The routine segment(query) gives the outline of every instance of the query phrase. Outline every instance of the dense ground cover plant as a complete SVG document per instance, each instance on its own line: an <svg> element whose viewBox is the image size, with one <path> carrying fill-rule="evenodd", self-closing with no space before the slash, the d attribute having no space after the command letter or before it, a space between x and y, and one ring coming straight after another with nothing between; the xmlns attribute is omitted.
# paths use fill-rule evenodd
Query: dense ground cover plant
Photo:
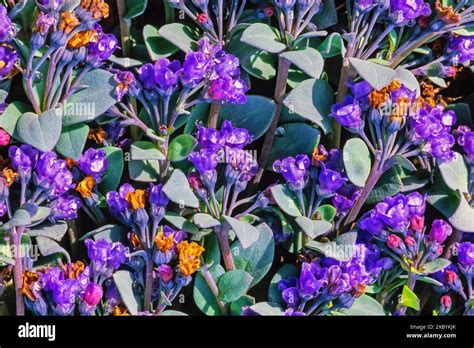
<svg viewBox="0 0 474 348"><path fill-rule="evenodd" d="M474 6L467 0L354 0L165 0L151 3L145 0L9 0L0 2L0 303L1 314L70 316L127 315L444 315L473 315L474 213L474 127L471 115Z"/></svg>

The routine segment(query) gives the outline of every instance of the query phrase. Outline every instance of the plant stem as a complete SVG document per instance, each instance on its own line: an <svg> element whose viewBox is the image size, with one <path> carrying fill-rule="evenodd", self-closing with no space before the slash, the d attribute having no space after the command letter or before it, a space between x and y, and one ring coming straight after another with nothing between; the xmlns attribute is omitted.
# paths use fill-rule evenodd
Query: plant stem
<svg viewBox="0 0 474 348"><path fill-rule="evenodd" d="M222 105L219 103L212 103L210 109L210 111L208 121L208 125L211 129L212 128L216 129L217 127L219 116L221 109Z"/></svg>
<svg viewBox="0 0 474 348"><path fill-rule="evenodd" d="M223 226L222 225L221 229L217 233L217 235L220 247L221 252L224 262L227 271L231 271L235 269L235 265L231 252L229 242L229 231L227 227Z"/></svg>
<svg viewBox="0 0 474 348"><path fill-rule="evenodd" d="M412 272L410 271L408 275L408 280L407 285L411 291L413 291L416 283L416 275ZM405 315L407 308L406 306L401 306L399 310L399 311L401 315Z"/></svg>
<svg viewBox="0 0 474 348"><path fill-rule="evenodd" d="M352 208L348 214L344 223L344 226L347 226L355 220L365 202L384 171L381 157L381 153L379 150L376 154L374 163L368 178L364 187L361 192L361 194L354 204Z"/></svg>
<svg viewBox="0 0 474 348"><path fill-rule="evenodd" d="M265 170L271 150L273 146L276 130L278 125L283 104L288 76L289 68L291 64L289 61L280 56L279 55L278 64L278 70L274 98L276 105L275 114L271 124L265 135L264 141L259 159L259 169L251 184L249 187L249 192L255 192Z"/></svg>
<svg viewBox="0 0 474 348"><path fill-rule="evenodd" d="M226 309L223 303L219 299L219 291L216 283L211 273L206 268L206 270L202 272L202 274L212 292L215 297L218 304L221 310L222 314L226 314Z"/></svg>
<svg viewBox="0 0 474 348"><path fill-rule="evenodd" d="M121 36L121 40L122 52L124 57L130 57L131 44L130 37L130 29L126 21L123 17L125 16L126 12L126 1L124 0L116 0L119 18L119 23Z"/></svg>
<svg viewBox="0 0 474 348"><path fill-rule="evenodd" d="M146 260L145 259L146 265L146 272L145 285L144 306L144 311L151 311L151 300L152 294L153 272L153 262L151 257L152 256L148 254Z"/></svg>
<svg viewBox="0 0 474 348"><path fill-rule="evenodd" d="M24 230L24 226L19 226L13 229L14 254L15 265L14 268L14 282L16 298L16 316L25 316L25 311L23 297L21 292L23 281L23 268L22 261L21 238Z"/></svg>

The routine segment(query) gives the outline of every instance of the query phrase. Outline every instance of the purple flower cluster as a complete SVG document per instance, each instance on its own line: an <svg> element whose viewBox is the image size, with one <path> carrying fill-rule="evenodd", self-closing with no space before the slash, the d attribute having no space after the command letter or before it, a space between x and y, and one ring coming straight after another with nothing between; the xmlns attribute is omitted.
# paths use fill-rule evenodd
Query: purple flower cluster
<svg viewBox="0 0 474 348"><path fill-rule="evenodd" d="M18 54L8 43L13 39L15 35L15 31L11 20L8 15L7 7L0 5L0 78L5 76L12 71L14 65L18 58Z"/></svg>
<svg viewBox="0 0 474 348"><path fill-rule="evenodd" d="M93 148L89 148L81 155L77 162L80 169L86 176L90 176L94 178L95 182L99 182L103 174L107 168L108 164L106 157L106 153L102 150L97 150Z"/></svg>
<svg viewBox="0 0 474 348"><path fill-rule="evenodd" d="M453 110L446 111L444 107L440 104L434 107L426 105L420 109L418 114L411 118L409 124L409 137L415 145L421 144L422 153L428 154L444 162L448 162L454 158L454 153L451 149L455 143L455 137L449 133L456 122L456 116Z"/></svg>
<svg viewBox="0 0 474 348"><path fill-rule="evenodd" d="M431 13L430 5L422 0L390 0L390 17L394 23L400 26L405 25L409 22L412 21L421 16L429 16Z"/></svg>
<svg viewBox="0 0 474 348"><path fill-rule="evenodd" d="M202 83L207 86L205 93L204 98L211 101L226 103L244 104L246 100L245 92L247 91L247 87L244 81L240 79L240 71L238 58L224 51L221 46L210 42L208 38L203 38L198 43L198 50L194 52L188 52L182 65L178 60L170 61L165 58L160 58L153 64L149 63L144 65L137 69L138 80L143 88L146 96L151 99L155 99L160 95L164 97L168 97L174 93L178 87L180 82L187 89L191 89Z"/></svg>
<svg viewBox="0 0 474 348"><path fill-rule="evenodd" d="M212 128L208 128L198 125L197 139L201 150L192 152L189 156L189 160L193 163L203 182L208 189L213 189L216 179L216 168L219 163L226 163L226 179L228 184L236 184L240 191L244 189L247 183L256 173L258 169L258 165L255 159L244 147L251 142L252 138L248 130L241 128L235 128L230 121L225 119L220 130L216 130Z"/></svg>
<svg viewBox="0 0 474 348"><path fill-rule="evenodd" d="M118 42L116 38L113 34L107 34L103 32L102 27L97 23L94 28L97 33L97 39L87 44L87 50L88 52L87 57L87 61L91 63L88 63L96 66L100 65L100 63L108 59L114 52L118 47Z"/></svg>
<svg viewBox="0 0 474 348"><path fill-rule="evenodd" d="M76 307L80 315L93 315L103 296L102 284L93 279L89 266L85 266L82 262L78 261L77 262L43 269L36 272L25 272L22 292L26 295L24 299L26 307L30 309L35 315L51 315L68 316L74 314Z"/></svg>
<svg viewBox="0 0 474 348"><path fill-rule="evenodd" d="M8 15L8 12L5 6L1 5L0 6L0 42L1 44L6 43L13 39L15 34L15 33L12 22Z"/></svg>
<svg viewBox="0 0 474 348"><path fill-rule="evenodd" d="M127 255L127 250L120 242L112 243L104 239L100 239L95 241L91 239L86 239L85 244L88 250L88 256L91 262L90 266L93 278L98 280L99 277L108 278L126 261Z"/></svg>
<svg viewBox="0 0 474 348"><path fill-rule="evenodd" d="M449 42L448 53L454 53L453 59L458 63L464 63L469 61L474 60L474 38L470 36L452 36Z"/></svg>
<svg viewBox="0 0 474 348"><path fill-rule="evenodd" d="M457 143L462 147L467 158L473 165L474 163L474 132L467 126L462 125L464 126L459 126L454 132L457 137Z"/></svg>
<svg viewBox="0 0 474 348"><path fill-rule="evenodd" d="M41 153L37 150L29 145L24 144L19 146L10 146L9 152L12 168L19 174L21 183L27 187L32 182L35 188L34 196L40 200L35 203L40 204L47 199L49 200L48 206L51 208L51 214L48 218L53 221L65 219L66 220L77 218L77 212L81 206L80 200L68 192L75 186L73 182L73 175L68 168L65 160L58 159L55 152L47 152Z"/></svg>
<svg viewBox="0 0 474 348"><path fill-rule="evenodd" d="M349 308L357 297L365 293L366 285L371 284L382 271L392 267L392 259L380 257L380 250L374 245L356 244L354 256L350 261L342 262L326 257L317 258L310 262L303 262L300 276L282 280L278 283L278 287L282 292L282 297L288 308L287 315L306 315L317 314L322 315L339 308ZM328 309L324 309L331 301L333 305Z"/></svg>

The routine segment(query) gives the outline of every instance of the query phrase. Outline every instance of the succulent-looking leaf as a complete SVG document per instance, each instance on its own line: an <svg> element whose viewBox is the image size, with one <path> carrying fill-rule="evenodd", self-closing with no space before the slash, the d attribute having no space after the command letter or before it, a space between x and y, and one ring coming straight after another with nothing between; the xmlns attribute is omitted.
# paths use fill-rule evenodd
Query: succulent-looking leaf
<svg viewBox="0 0 474 348"><path fill-rule="evenodd" d="M192 191L190 187L186 176L183 172L178 169L175 169L166 183L163 187L163 191L172 202L193 208L199 208L199 202L197 198Z"/></svg>
<svg viewBox="0 0 474 348"><path fill-rule="evenodd" d="M320 52L313 48L308 47L303 50L291 51L281 53L281 57L286 59L309 76L313 78L318 79L323 71L324 63L323 57L321 56Z"/></svg>
<svg viewBox="0 0 474 348"><path fill-rule="evenodd" d="M331 230L333 226L330 222L323 220L312 220L308 218L303 216L298 216L295 220L300 227L306 235L312 239L316 238L318 236L323 235L327 233Z"/></svg>
<svg viewBox="0 0 474 348"><path fill-rule="evenodd" d="M450 218L449 216L449 221L453 227L461 231L466 232L474 233L474 208L471 207L462 193L458 191L459 197L460 197L460 201L459 205Z"/></svg>
<svg viewBox="0 0 474 348"><path fill-rule="evenodd" d="M447 186L454 191L459 190L464 193L469 191L468 184L469 186L469 170L467 165L462 155L456 152L455 153L455 158L450 162L445 162L439 165L439 169L442 177Z"/></svg>
<svg viewBox="0 0 474 348"><path fill-rule="evenodd" d="M16 128L18 135L22 141L44 152L53 150L58 141L61 134L61 115L54 110L47 110L40 115L30 112L24 113L18 120Z"/></svg>
<svg viewBox="0 0 474 348"><path fill-rule="evenodd" d="M257 314L263 316L281 316L285 315L283 310L278 304L269 302L259 302L254 305L249 307L251 311L255 312Z"/></svg>
<svg viewBox="0 0 474 348"><path fill-rule="evenodd" d="M252 281L252 276L246 272L241 270L233 270L223 274L217 282L217 284L219 291L219 299L225 303L229 303L238 300L241 296L245 294L249 288Z"/></svg>
<svg viewBox="0 0 474 348"><path fill-rule="evenodd" d="M427 274L432 274L437 272L445 268L451 264L451 261L448 260L443 258L439 258L425 264L422 271Z"/></svg>
<svg viewBox="0 0 474 348"><path fill-rule="evenodd" d="M371 168L371 159L369 150L363 140L356 138L352 138L347 141L344 147L343 152L343 160L346 173L350 181L355 185L359 187L364 187L366 181L369 176Z"/></svg>
<svg viewBox="0 0 474 348"><path fill-rule="evenodd" d="M236 219L228 216L222 216L225 220L230 226L235 233L241 244L244 249L249 247L257 241L259 237L259 230L255 227L250 224Z"/></svg>
<svg viewBox="0 0 474 348"><path fill-rule="evenodd" d="M350 63L361 77L366 81L374 88L378 90L388 85L393 79L396 75L396 72L392 69L373 62L363 60L355 58L349 58Z"/></svg>
<svg viewBox="0 0 474 348"><path fill-rule="evenodd" d="M270 53L279 53L286 49L286 45L280 42L279 39L278 31L270 26L266 24L260 23L254 23L244 30L243 35L242 33L241 41L258 49L266 51Z"/></svg>
<svg viewBox="0 0 474 348"><path fill-rule="evenodd" d="M326 256L342 262L350 261L353 257L355 251L355 247L357 236L357 232L347 232L337 237L334 241L323 243L311 240L306 243L305 246L311 249L317 250L322 253Z"/></svg>
<svg viewBox="0 0 474 348"><path fill-rule="evenodd" d="M420 301L415 293L406 285L403 287L402 294L400 304L406 307L412 308L418 311L420 310Z"/></svg>
<svg viewBox="0 0 474 348"><path fill-rule="evenodd" d="M118 270L113 276L114 282L119 292L121 298L131 315L136 315L140 311L140 307L139 302L136 297L134 293L133 285L134 281L132 273L130 271L122 270Z"/></svg>
<svg viewBox="0 0 474 348"><path fill-rule="evenodd" d="M386 314L382 305L377 301L373 298L369 296L364 294L357 298L354 302L351 308L345 309L341 309L340 312L347 315L356 316L385 316Z"/></svg>

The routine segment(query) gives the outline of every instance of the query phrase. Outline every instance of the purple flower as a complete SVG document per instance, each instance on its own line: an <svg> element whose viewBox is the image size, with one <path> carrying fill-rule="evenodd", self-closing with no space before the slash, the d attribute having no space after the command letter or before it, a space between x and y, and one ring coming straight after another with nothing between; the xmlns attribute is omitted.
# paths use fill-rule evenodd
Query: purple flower
<svg viewBox="0 0 474 348"><path fill-rule="evenodd" d="M439 244L442 244L446 239L452 233L452 229L450 225L444 221L440 219L437 219L433 221L429 235L430 239Z"/></svg>
<svg viewBox="0 0 474 348"><path fill-rule="evenodd" d="M222 132L211 128L207 128L200 125L197 125L198 130L197 135L198 141L201 149L208 150L213 152L217 151L223 147L226 141L225 137L223 137Z"/></svg>
<svg viewBox="0 0 474 348"><path fill-rule="evenodd" d="M41 9L46 12L54 12L59 11L64 4L66 0L36 0L37 5Z"/></svg>
<svg viewBox="0 0 474 348"><path fill-rule="evenodd" d="M234 79L229 76L225 76L212 81L206 93L206 97L211 100L225 103L246 104L247 98L245 94L248 89L244 80L238 79Z"/></svg>
<svg viewBox="0 0 474 348"><path fill-rule="evenodd" d="M454 159L455 155L451 148L455 145L455 140L452 135L447 133L443 133L442 135L430 137L426 144L423 148L423 152L431 154L434 157L438 159L443 162L449 162Z"/></svg>
<svg viewBox="0 0 474 348"><path fill-rule="evenodd" d="M143 65L136 70L137 72L138 78L140 82L145 90L151 91L156 88L155 71L155 67L152 63L148 63Z"/></svg>
<svg viewBox="0 0 474 348"><path fill-rule="evenodd" d="M165 58L161 58L155 62L155 81L161 94L167 96L171 95L174 91L179 81L180 76L181 72L181 66L179 61L175 60L171 62Z"/></svg>
<svg viewBox="0 0 474 348"><path fill-rule="evenodd" d="M38 157L39 151L27 144L23 144L19 147L15 146L11 146L9 149L9 157L12 162L12 166L15 171L19 172L20 175L24 174L26 175L31 172L31 171L36 164Z"/></svg>
<svg viewBox="0 0 474 348"><path fill-rule="evenodd" d="M8 46L6 46L0 45L0 77L7 75L12 69L16 60L17 60L18 56L17 52Z"/></svg>
<svg viewBox="0 0 474 348"><path fill-rule="evenodd" d="M132 224L132 212L129 205L128 201L126 199L127 193L135 191L130 184L126 183L120 187L118 192L114 191L108 192L106 196L106 201L110 212L113 216L126 225Z"/></svg>
<svg viewBox="0 0 474 348"><path fill-rule="evenodd" d="M38 17L35 24L35 30L44 36L46 35L51 27L57 23L57 19L52 15L41 12Z"/></svg>
<svg viewBox="0 0 474 348"><path fill-rule="evenodd" d="M351 96L346 96L342 102L332 106L330 116L335 117L338 123L345 127L354 132L358 132L363 128L364 124L362 117L362 111L358 101Z"/></svg>
<svg viewBox="0 0 474 348"><path fill-rule="evenodd" d="M226 53L224 50L221 50L216 53L214 61L215 65L214 68L215 74L219 77L228 76L235 77L240 75L240 68L239 59L231 54Z"/></svg>
<svg viewBox="0 0 474 348"><path fill-rule="evenodd" d="M188 157L188 158L193 164L197 171L201 174L208 174L214 171L217 166L218 162L218 157L216 153L210 150L204 149L198 152L192 151Z"/></svg>
<svg viewBox="0 0 474 348"><path fill-rule="evenodd" d="M318 178L319 182L319 186L320 194L324 196L329 196L340 188L348 180L345 178L343 178L339 172L327 168L323 162L322 164L322 168Z"/></svg>
<svg viewBox="0 0 474 348"><path fill-rule="evenodd" d="M159 277L164 283L168 283L173 277L173 270L170 266L166 264L162 264L157 269Z"/></svg>
<svg viewBox="0 0 474 348"><path fill-rule="evenodd" d="M469 61L474 60L474 38L470 36L453 36L450 38L448 52L454 52L455 54L454 59L459 63L463 63Z"/></svg>
<svg viewBox="0 0 474 348"><path fill-rule="evenodd" d="M163 191L163 185L161 184L155 185L150 183L150 187L148 191L148 199L151 205L164 206L165 206L169 203L169 199L165 193Z"/></svg>
<svg viewBox="0 0 474 348"><path fill-rule="evenodd" d="M76 279L66 279L58 282L54 284L52 288L53 298L55 303L54 310L57 315L65 316L69 315L73 312L76 300L76 296L79 289Z"/></svg>
<svg viewBox="0 0 474 348"><path fill-rule="evenodd" d="M120 242L111 243L104 239L100 239L96 241L86 238L85 243L88 250L88 256L92 263L92 269L95 275L96 274L107 276L111 276L114 271L120 267L126 260L126 249Z"/></svg>
<svg viewBox="0 0 474 348"><path fill-rule="evenodd" d="M361 12L365 12L373 8L376 4L374 0L356 0L355 4L357 9Z"/></svg>
<svg viewBox="0 0 474 348"><path fill-rule="evenodd" d="M57 159L56 153L52 152L45 152L40 155L36 166L35 181L37 185L48 191L50 195L57 196L62 194L74 187L72 173L67 168L66 160Z"/></svg>
<svg viewBox="0 0 474 348"><path fill-rule="evenodd" d="M97 181L99 181L102 175L107 168L108 164L106 157L106 153L102 150L97 150L93 148L90 148L82 154L79 158L77 162L79 167L83 173L87 176L91 176Z"/></svg>
<svg viewBox="0 0 474 348"><path fill-rule="evenodd" d="M258 164L254 157L247 151L240 149L230 148L226 148L226 161L229 165L226 174L226 179L235 182L236 178L241 182L246 182L250 180L257 173L258 169Z"/></svg>
<svg viewBox="0 0 474 348"><path fill-rule="evenodd" d="M474 132L470 131L470 128L469 130L462 133L463 134L458 137L458 143L462 146L465 153L470 162L474 162ZM460 126L458 129L461 128Z"/></svg>
<svg viewBox="0 0 474 348"><path fill-rule="evenodd" d="M209 68L211 63L211 59L202 52L191 52L187 54L185 59L183 63L182 72L182 83L186 86L194 87L202 81L206 74Z"/></svg>
<svg viewBox="0 0 474 348"><path fill-rule="evenodd" d="M411 193L406 196L408 208L411 215L416 215L420 216L424 214L426 206L426 193L425 195L421 195L421 194L417 192L412 192L414 193Z"/></svg>
<svg viewBox="0 0 474 348"><path fill-rule="evenodd" d="M116 38L113 34L107 34L103 32L101 27L97 24L95 28L97 31L98 36L97 41L91 42L87 45L88 52L87 59L89 64L97 65L101 62L108 59L114 52L118 47L118 42Z"/></svg>
<svg viewBox="0 0 474 348"><path fill-rule="evenodd" d="M390 16L393 22L398 25L404 25L408 22L413 20L420 16L430 16L431 12L430 6L422 0L390 0Z"/></svg>
<svg viewBox="0 0 474 348"><path fill-rule="evenodd" d="M13 39L15 33L13 27L11 19L9 18L7 10L5 6L1 5L0 6L0 43L5 43Z"/></svg>
<svg viewBox="0 0 474 348"><path fill-rule="evenodd" d="M63 194L49 204L51 211L50 219L54 221L59 220L69 220L77 218L77 212L81 207L81 200L74 196L67 194Z"/></svg>
<svg viewBox="0 0 474 348"><path fill-rule="evenodd" d="M327 285L328 281L326 277L326 270L321 269L318 264L308 263L304 262L302 265L299 284L300 290L300 294L304 297L308 297L312 296L318 292L323 286Z"/></svg>
<svg viewBox="0 0 474 348"><path fill-rule="evenodd" d="M308 170L310 163L309 156L301 154L294 157L288 157L281 160L276 160L273 165L273 170L278 173L281 173L285 179L288 183L291 189L296 191L304 188L306 184L306 179L309 173Z"/></svg>
<svg viewBox="0 0 474 348"><path fill-rule="evenodd" d="M234 128L229 120L224 120L223 124L221 128L220 133L222 137L225 141L225 145L231 148L235 148L240 149L244 148L250 142L252 138L248 130L244 128Z"/></svg>
<svg viewBox="0 0 474 348"><path fill-rule="evenodd" d="M117 83L117 86L115 90L117 100L119 101L130 91L132 95L137 95L140 89L133 73L126 71L119 71L114 75L114 79Z"/></svg>
<svg viewBox="0 0 474 348"><path fill-rule="evenodd" d="M339 214L346 214L352 207L354 203L360 195L360 191L355 185L351 184L346 184L348 185L344 185L338 190L334 194L332 201L333 206L334 206Z"/></svg>
<svg viewBox="0 0 474 348"><path fill-rule="evenodd" d="M458 244L457 253L458 262L463 266L465 270L468 270L474 263L474 244L470 242L465 242Z"/></svg>

